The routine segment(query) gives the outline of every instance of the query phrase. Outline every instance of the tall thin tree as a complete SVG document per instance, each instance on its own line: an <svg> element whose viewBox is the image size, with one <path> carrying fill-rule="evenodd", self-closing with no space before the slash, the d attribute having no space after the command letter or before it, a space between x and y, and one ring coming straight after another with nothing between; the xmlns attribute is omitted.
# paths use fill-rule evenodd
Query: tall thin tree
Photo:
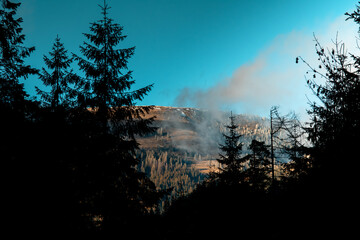
<svg viewBox="0 0 360 240"><path fill-rule="evenodd" d="M219 154L220 158L216 160L220 163L219 172L217 175L219 181L224 182L230 184L238 184L243 181L243 164L246 160L241 156L242 152L242 148L243 144L239 141L242 136L236 130L238 127L235 122L235 117L231 112L230 118L230 124L225 126L228 130L228 134L223 134L225 140L225 144L220 144L220 150L223 152Z"/></svg>
<svg viewBox="0 0 360 240"><path fill-rule="evenodd" d="M154 185L144 174L137 171L134 167L139 163L135 152L139 146L135 136L147 134L155 130L151 125L153 118L147 119L142 118L152 107L136 107L136 101L141 101L153 86L149 85L133 91L132 86L135 82L132 78L132 72L127 69L128 60L134 53L135 47L121 49L116 47L127 37L123 33L123 27L116 23L108 16L110 7L105 2L101 7L102 13L102 19L91 24L89 33L84 34L89 42L84 42L80 49L84 57L74 54L74 58L78 63L85 76L82 80L84 88L81 100L84 107L91 109L92 118L87 121L93 123L87 132L89 145L94 146L84 153L87 157L83 158L85 162L80 164L85 186L80 188L87 190L82 194L82 201L87 203L88 216L99 216L103 218L102 225L104 229L116 229L116 226L121 226L126 219L145 213L155 205L159 199L159 194L156 190Z"/></svg>
<svg viewBox="0 0 360 240"><path fill-rule="evenodd" d="M153 85L148 85L142 88L134 90L130 88L135 82L132 77L132 71L127 69L128 60L134 53L135 47L120 49L122 48L116 48L127 36L123 34L123 27L116 23L112 19L107 16L110 8L104 0L104 5L101 6L103 18L96 22L92 23L90 29L91 33L84 33L85 36L91 43L85 42L80 48L81 53L86 57L84 58L74 54L75 59L78 61L80 69L84 71L85 75L84 81L88 83L89 89L87 96L85 96L85 103L88 107L95 108L103 120L115 115L121 119L126 118L131 120L134 115L138 117L150 108L137 108L137 112L132 108L119 108L123 106L134 106L137 101L141 101L148 92L152 89Z"/></svg>
<svg viewBox="0 0 360 240"><path fill-rule="evenodd" d="M42 68L42 71L39 76L45 86L50 86L50 92L44 91L36 87L37 92L46 105L50 107L52 111L56 111L60 107L70 106L74 100L76 93L75 89L70 86L72 84L76 84L79 79L75 73L70 69L70 65L73 60L68 56L63 43L61 43L59 36L57 36L51 52L49 52L49 56L44 55L43 59L48 69L52 70L51 74L44 68Z"/></svg>

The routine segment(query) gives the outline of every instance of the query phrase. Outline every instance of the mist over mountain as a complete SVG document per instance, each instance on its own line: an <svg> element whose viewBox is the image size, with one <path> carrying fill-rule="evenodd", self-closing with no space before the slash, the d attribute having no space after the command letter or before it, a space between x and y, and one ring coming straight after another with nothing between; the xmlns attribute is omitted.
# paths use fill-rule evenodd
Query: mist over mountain
<svg viewBox="0 0 360 240"><path fill-rule="evenodd" d="M202 160L208 160L215 159L218 155L219 151L218 146L223 142L222 135L226 130L225 126L228 122L228 118L230 113L218 111L211 111L194 108L188 108L168 107L156 106L146 117L156 117L153 124L157 127L156 133L145 137L139 138L140 148L162 151L168 151L185 152L189 155L200 155ZM265 118L252 115L240 114L235 116L238 126L238 132L243 135L242 140L244 144L243 152L247 151L246 145L254 139L268 143L270 137L269 120Z"/></svg>

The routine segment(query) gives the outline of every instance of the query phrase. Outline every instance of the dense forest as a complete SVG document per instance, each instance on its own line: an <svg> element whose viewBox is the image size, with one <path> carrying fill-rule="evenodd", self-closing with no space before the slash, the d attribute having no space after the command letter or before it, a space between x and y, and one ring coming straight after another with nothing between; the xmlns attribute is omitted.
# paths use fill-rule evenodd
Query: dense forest
<svg viewBox="0 0 360 240"><path fill-rule="evenodd" d="M126 39L122 27L109 17L109 7L105 2L100 7L101 19L91 24L84 43L80 47L80 55L68 53L58 34L50 52L44 55L44 67L40 70L25 61L37 48L24 46L25 36L22 32L22 18L16 15L21 3L5 0L1 0L0 19L0 117L1 137L0 153L3 166L6 228L12 232L38 236L68 234L128 236L135 239L148 238L166 239L247 238L344 238L356 236L357 196L359 167L357 149L360 137L360 57L346 51L343 43L335 41L332 49L325 49L315 37L315 52L319 62L310 63L299 55L294 61L309 66L306 82L318 100L309 104L309 122L303 124L291 115L281 115L275 107L271 109L270 122L266 129L255 127L265 132L263 138L257 138L243 127L235 115L229 114L226 121L217 123L220 135L213 139L218 145L210 150L218 152L213 169L206 173L201 173L192 165L202 156L211 156L212 152L206 155L204 145L198 144L201 154L186 153L183 145L174 151L157 152L150 149L141 149L139 140L155 136L161 140L171 138L155 123L155 116L148 116L155 106L135 106L155 87L151 84L133 90L135 82L127 63L135 52L135 47L118 48L120 43ZM22 82L31 75L36 75L47 88L37 87L37 100L27 93ZM347 19L360 25L360 5L354 12L346 13ZM209 138L211 126L205 124L205 131L200 137ZM184 118L182 124L191 130L190 119ZM71 63L78 63L79 73L71 70ZM286 158L280 165L275 159ZM275 170L283 173L276 175Z"/></svg>
<svg viewBox="0 0 360 240"><path fill-rule="evenodd" d="M173 152L168 153L167 151L156 152L152 150L142 150L140 154L139 159L141 160L138 166L138 170L145 173L155 185L158 189L168 191L168 193L164 197L159 204L157 211L162 212L171 204L172 200L191 193L194 189L204 178L204 174L202 174L192 166L192 162L187 162L188 157L185 155Z"/></svg>

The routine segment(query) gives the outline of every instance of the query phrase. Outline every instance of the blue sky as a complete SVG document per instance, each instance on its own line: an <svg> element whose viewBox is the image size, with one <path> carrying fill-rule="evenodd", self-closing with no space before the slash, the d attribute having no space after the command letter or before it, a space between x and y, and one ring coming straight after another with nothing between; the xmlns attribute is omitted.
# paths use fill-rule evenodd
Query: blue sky
<svg viewBox="0 0 360 240"><path fill-rule="evenodd" d="M356 1L348 0L256 0L106 0L111 7L110 15L115 21L124 27L124 34L129 36L118 46L122 48L136 46L136 53L130 60L129 69L133 70L133 77L137 81L135 88L154 83L154 88L139 105L184 106L210 108L214 107L222 109L267 116L269 108L273 105L280 105L285 111L292 110L304 114L308 93L306 89L304 77L306 68L295 64L295 57L299 55L315 62L312 33L317 34L322 41L328 42L340 31L339 38L352 39L356 37L356 26L350 22L345 22L344 12L355 10ZM62 41L69 52L79 53L79 47L85 39L82 33L89 33L89 24L101 18L100 9L97 4L102 4L104 0L24 0L19 12L24 20L23 26L26 37L26 46L36 46L36 52L27 60L35 67L40 68L44 66L42 57L50 51L57 34L61 37ZM41 82L34 76L24 82L26 89L30 94L34 94L34 86L41 86Z"/></svg>

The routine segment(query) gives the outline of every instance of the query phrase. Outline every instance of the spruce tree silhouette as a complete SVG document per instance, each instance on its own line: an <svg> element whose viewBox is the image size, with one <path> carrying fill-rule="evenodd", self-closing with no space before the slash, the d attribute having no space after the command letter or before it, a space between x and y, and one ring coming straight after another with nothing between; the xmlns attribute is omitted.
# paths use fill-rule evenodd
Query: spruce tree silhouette
<svg viewBox="0 0 360 240"><path fill-rule="evenodd" d="M87 58L83 58L75 54L74 57L78 62L80 69L85 72L85 81L89 83L89 94L86 98L86 106L93 108L97 108L98 115L103 117L104 119L108 119L109 115L124 112L119 118L131 118L135 112L137 117L142 112L148 110L148 108L138 108L137 111L132 110L124 111L115 111L122 106L133 106L136 100L141 100L150 91L153 86L152 84L136 90L130 91L131 87L135 82L132 78L132 71L127 70L128 59L134 54L135 47L123 49L114 48L127 37L122 34L123 27L116 23L112 19L108 17L108 11L110 8L104 0L104 5L100 6L102 10L103 19L91 24L90 31L93 33L84 33L85 36L92 44L85 42L83 46L80 46L80 51Z"/></svg>
<svg viewBox="0 0 360 240"><path fill-rule="evenodd" d="M49 57L44 55L43 59L48 69L53 70L50 74L45 68L42 68L42 72L38 74L41 80L45 86L50 86L51 88L50 92L43 91L37 87L36 88L37 93L39 94L45 106L50 107L51 111L55 111L61 107L65 108L74 105L75 97L78 95L74 88L71 88L70 85L77 86L80 79L70 68L70 65L73 60L67 56L67 50L65 50L63 43L61 43L59 36L57 36L51 52L49 52Z"/></svg>
<svg viewBox="0 0 360 240"><path fill-rule="evenodd" d="M232 185L234 184L238 184L244 181L243 168L243 163L247 160L241 157L242 149L243 144L239 142L242 135L238 134L236 130L238 127L235 123L235 117L231 112L230 118L230 124L225 126L229 131L228 135L223 133L225 140L225 145L220 144L220 149L223 153L219 154L220 158L216 160L220 163L219 172L214 174L218 181L228 184Z"/></svg>
<svg viewBox="0 0 360 240"><path fill-rule="evenodd" d="M79 49L86 58L73 54L74 58L78 63L85 76L82 80L83 88L80 105L89 109L86 121L89 125L86 138L87 145L82 162L78 163L80 176L79 187L82 191L80 200L84 211L85 221L94 225L93 218L100 219L96 228L108 231L118 231L130 228L130 223L135 217L148 213L157 203L162 193L156 191L155 186L144 174L137 171L135 167L138 163L135 152L139 145L135 137L149 133L155 130L151 125L153 118L143 119L144 114L149 112L152 107L135 107L136 101L141 101L146 94L151 90L152 84L136 90L130 89L135 82L132 78L132 71L127 70L128 59L134 54L135 47L123 49L115 49L126 37L122 32L124 28L108 17L109 6L105 3L101 7L103 19L91 24L90 33L84 34L91 43L85 42Z"/></svg>
<svg viewBox="0 0 360 240"><path fill-rule="evenodd" d="M7 108L15 113L16 112L24 117L25 106L25 102L27 95L24 90L23 84L18 81L22 78L26 78L31 74L35 74L39 71L29 65L26 65L24 59L29 56L35 49L35 47L27 47L23 46L25 35L21 33L22 29L20 25L23 21L22 17L16 19L16 12L21 3L16 3L6 0L1 0L0 19L0 45L1 53L0 70L0 99L2 107Z"/></svg>

